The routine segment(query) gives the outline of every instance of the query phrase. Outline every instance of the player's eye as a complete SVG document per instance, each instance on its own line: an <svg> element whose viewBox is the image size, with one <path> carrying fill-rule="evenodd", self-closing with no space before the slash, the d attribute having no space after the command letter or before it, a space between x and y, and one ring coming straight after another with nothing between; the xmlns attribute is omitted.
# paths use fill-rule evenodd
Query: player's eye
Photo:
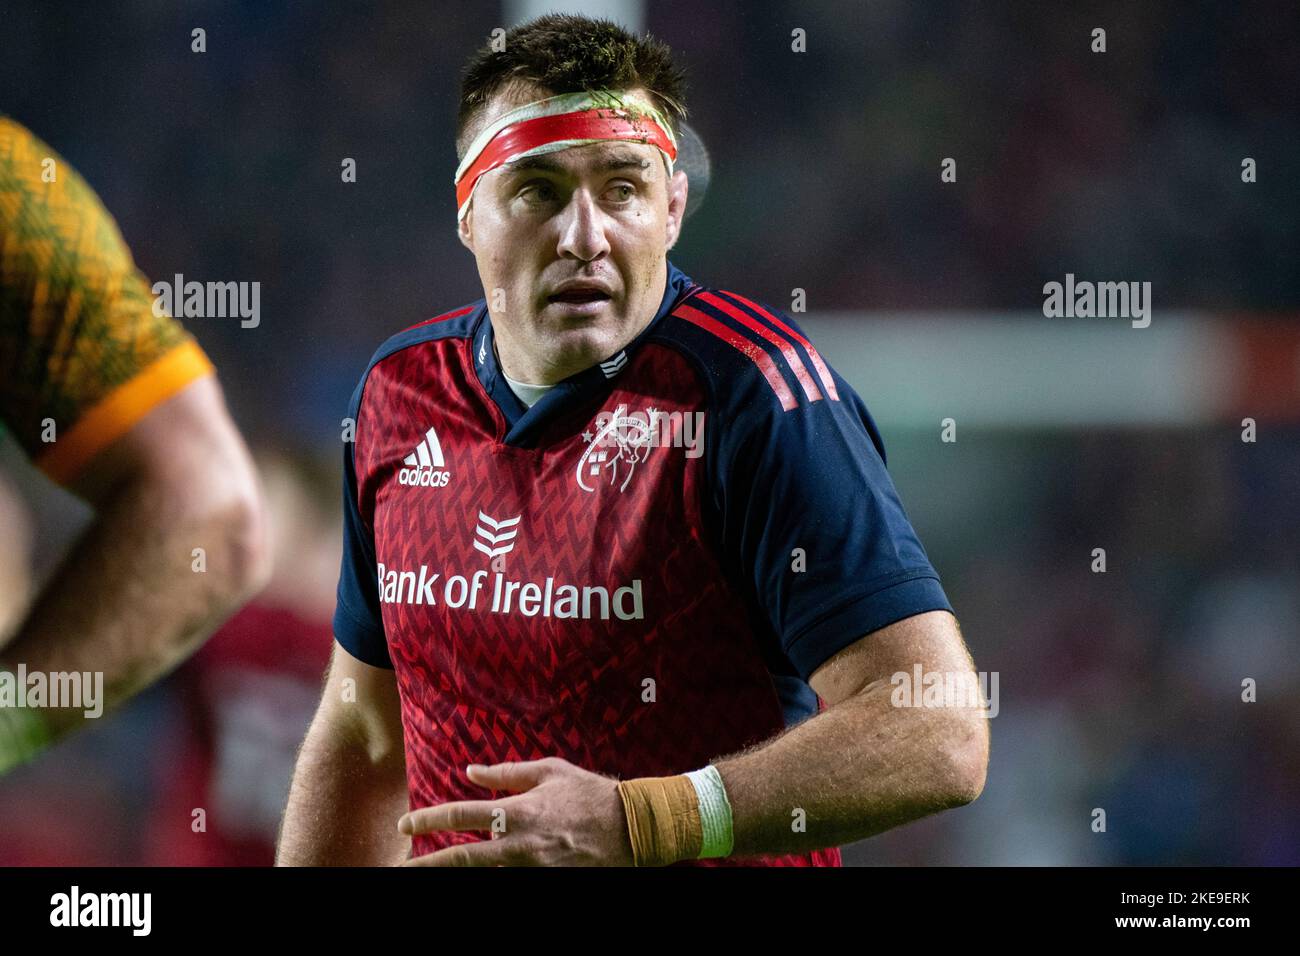
<svg viewBox="0 0 1300 956"><path fill-rule="evenodd" d="M558 197L554 187L549 181L541 180L535 180L527 184L519 194L532 202L550 202Z"/></svg>
<svg viewBox="0 0 1300 956"><path fill-rule="evenodd" d="M627 202L635 195L636 189L632 184L626 183L619 183L614 185L607 191L606 195L611 197L612 201L620 203Z"/></svg>

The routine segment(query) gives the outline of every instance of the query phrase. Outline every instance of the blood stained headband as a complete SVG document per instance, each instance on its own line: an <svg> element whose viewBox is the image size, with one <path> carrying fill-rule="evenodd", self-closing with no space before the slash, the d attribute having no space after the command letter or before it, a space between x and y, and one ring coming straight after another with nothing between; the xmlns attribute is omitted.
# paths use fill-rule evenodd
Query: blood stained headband
<svg viewBox="0 0 1300 956"><path fill-rule="evenodd" d="M459 221L466 215L479 180L484 174L514 160L607 140L636 142L655 146L662 151L670 178L677 155L677 141L668 122L660 111L642 97L603 90L561 94L529 103L507 113L482 131L475 139L458 167L455 178Z"/></svg>

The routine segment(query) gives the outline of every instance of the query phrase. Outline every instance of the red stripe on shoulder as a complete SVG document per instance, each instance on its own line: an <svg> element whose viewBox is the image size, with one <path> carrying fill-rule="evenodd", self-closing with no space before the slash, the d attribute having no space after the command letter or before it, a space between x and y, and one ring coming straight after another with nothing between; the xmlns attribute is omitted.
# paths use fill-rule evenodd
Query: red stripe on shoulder
<svg viewBox="0 0 1300 956"><path fill-rule="evenodd" d="M474 310L474 306L470 305L417 323L402 331L407 331L427 325L452 319L466 314Z"/></svg>
<svg viewBox="0 0 1300 956"><path fill-rule="evenodd" d="M779 399L784 411L790 411L797 406L797 401L767 352L756 343L741 336L712 317L689 305L681 304L671 313L711 333L731 345L751 360L759 369Z"/></svg>
<svg viewBox="0 0 1300 956"><path fill-rule="evenodd" d="M817 351L808 339L779 318L756 303L738 293L722 290L718 291L746 305L767 319L802 345L807 352L816 369L823 386L831 399L835 401L839 400L838 393L830 372Z"/></svg>
<svg viewBox="0 0 1300 956"><path fill-rule="evenodd" d="M794 373L809 401L814 402L821 400L823 396L813 381L797 351L790 342L731 302L711 292L703 292L699 298L761 335L766 340L777 347Z"/></svg>

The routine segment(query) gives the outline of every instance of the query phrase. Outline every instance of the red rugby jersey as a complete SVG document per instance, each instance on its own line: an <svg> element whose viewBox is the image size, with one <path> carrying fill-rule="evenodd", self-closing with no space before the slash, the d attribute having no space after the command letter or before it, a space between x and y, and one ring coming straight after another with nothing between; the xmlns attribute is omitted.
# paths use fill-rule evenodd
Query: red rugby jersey
<svg viewBox="0 0 1300 956"><path fill-rule="evenodd" d="M771 737L821 707L806 680L829 656L874 630L923 611L951 607L887 475L882 439L861 400L821 357L788 315L731 292L704 288L669 263L662 303L650 324L619 353L561 382L529 409L510 390L497 366L487 305L483 299L397 334L378 350L352 398L355 439L345 450L345 548L335 620L336 640L363 663L394 668L402 702L411 808L493 796L465 778L464 766L559 756L585 768L625 778L679 774ZM699 861L707 865L840 865L838 849L803 854ZM415 838L417 856L482 835L449 833Z"/></svg>

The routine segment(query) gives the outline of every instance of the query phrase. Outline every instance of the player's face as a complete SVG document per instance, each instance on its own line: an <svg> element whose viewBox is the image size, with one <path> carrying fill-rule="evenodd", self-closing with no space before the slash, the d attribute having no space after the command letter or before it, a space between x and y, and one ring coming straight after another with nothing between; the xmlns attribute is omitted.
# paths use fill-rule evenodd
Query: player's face
<svg viewBox="0 0 1300 956"><path fill-rule="evenodd" d="M666 277L666 255L677 237L686 198L685 174L680 172L670 181L662 155L657 148L639 143L604 142L574 147L508 164L482 177L461 230L462 241L474 252L505 369L510 376L540 384L558 380L583 369L617 351L647 325L661 303ZM520 103L517 97L503 101L487 121Z"/></svg>

